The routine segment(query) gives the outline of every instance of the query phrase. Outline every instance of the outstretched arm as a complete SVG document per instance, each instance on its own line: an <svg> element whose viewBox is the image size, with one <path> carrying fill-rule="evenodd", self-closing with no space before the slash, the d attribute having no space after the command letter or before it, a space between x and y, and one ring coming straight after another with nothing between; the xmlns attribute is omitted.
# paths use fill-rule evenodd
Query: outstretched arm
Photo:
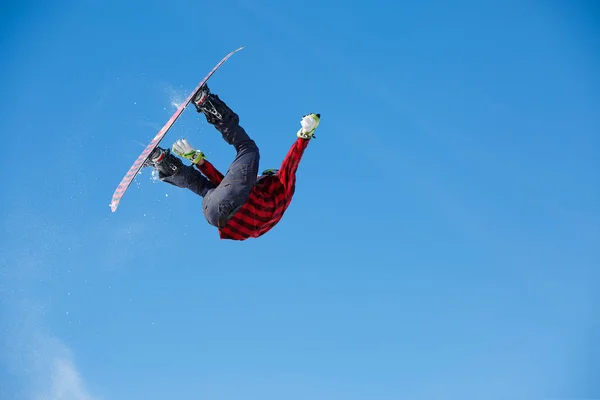
<svg viewBox="0 0 600 400"><path fill-rule="evenodd" d="M307 147L309 142L314 136L314 132L320 121L320 114L308 114L303 117L301 121L302 128L297 133L298 138L290 149L283 162L278 173L280 180L284 186L287 197L291 196L294 192L296 180L296 173L305 150Z"/></svg>
<svg viewBox="0 0 600 400"><path fill-rule="evenodd" d="M296 173L305 150L307 147L310 140L308 139L298 138L291 147L282 163L278 174L279 178L283 185L287 196L291 196L294 192L296 181Z"/></svg>

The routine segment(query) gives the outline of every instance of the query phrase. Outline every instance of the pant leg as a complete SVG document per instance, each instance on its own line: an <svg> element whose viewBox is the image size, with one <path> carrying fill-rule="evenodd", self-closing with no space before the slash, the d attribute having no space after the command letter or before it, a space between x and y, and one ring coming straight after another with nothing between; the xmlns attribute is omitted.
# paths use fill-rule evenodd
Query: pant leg
<svg viewBox="0 0 600 400"><path fill-rule="evenodd" d="M188 189L198 195L204 197L217 187L192 166L180 165L174 174L167 176L162 176L161 180L178 187Z"/></svg>
<svg viewBox="0 0 600 400"><path fill-rule="evenodd" d="M236 156L219 186L205 197L203 203L203 210L208 223L218 227L223 227L229 219L247 200L253 187L256 183L259 168L260 154L256 144L239 124L239 116L215 95L211 94L208 99L220 115L220 119L212 115L206 115L207 119L222 135L224 140L236 149Z"/></svg>
<svg viewBox="0 0 600 400"><path fill-rule="evenodd" d="M233 145L236 151L240 151L239 146L252 142L255 145L254 141L249 137L243 127L239 126L239 117L225 102L220 99L218 95L211 93L206 100L222 118L219 118L210 113L204 113L208 123L212 125L221 133L223 138L228 144Z"/></svg>

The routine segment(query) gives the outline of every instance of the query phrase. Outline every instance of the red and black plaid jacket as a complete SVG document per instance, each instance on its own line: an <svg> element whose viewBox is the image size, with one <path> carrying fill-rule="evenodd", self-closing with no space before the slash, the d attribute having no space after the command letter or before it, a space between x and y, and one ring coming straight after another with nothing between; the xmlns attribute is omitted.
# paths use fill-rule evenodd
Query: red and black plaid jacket
<svg viewBox="0 0 600 400"><path fill-rule="evenodd" d="M264 234L274 227L281 219L284 213L290 204L295 191L296 173L303 154L310 141L306 139L298 138L292 146L284 159L278 172L274 175L264 175L260 176L247 201L219 231L220 239L243 240L250 238L256 238ZM211 163L206 160L198 169L213 183L219 186L224 176Z"/></svg>

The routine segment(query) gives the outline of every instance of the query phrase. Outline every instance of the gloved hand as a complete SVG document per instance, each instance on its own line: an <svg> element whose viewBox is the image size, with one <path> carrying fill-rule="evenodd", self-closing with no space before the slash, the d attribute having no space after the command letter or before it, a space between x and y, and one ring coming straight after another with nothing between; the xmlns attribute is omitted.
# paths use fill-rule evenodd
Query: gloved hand
<svg viewBox="0 0 600 400"><path fill-rule="evenodd" d="M201 161L205 159L205 155L199 150L194 149L187 141L185 138L183 138L178 140L173 144L172 148L174 153L189 160L194 164L198 164Z"/></svg>
<svg viewBox="0 0 600 400"><path fill-rule="evenodd" d="M314 132L319 124L320 120L320 114L308 114L303 117L301 121L301 129L298 131L297 136L304 139L310 139L315 137Z"/></svg>

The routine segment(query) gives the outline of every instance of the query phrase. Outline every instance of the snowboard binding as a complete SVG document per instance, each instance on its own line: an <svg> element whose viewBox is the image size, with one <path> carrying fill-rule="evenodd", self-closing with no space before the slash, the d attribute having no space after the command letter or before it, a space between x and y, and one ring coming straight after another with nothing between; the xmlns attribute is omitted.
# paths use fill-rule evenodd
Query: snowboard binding
<svg viewBox="0 0 600 400"><path fill-rule="evenodd" d="M222 115L217 109L214 102L214 97L210 91L206 83L198 92L194 98L193 102L196 108L199 113L203 113L209 118L215 118L219 120L223 119Z"/></svg>
<svg viewBox="0 0 600 400"><path fill-rule="evenodd" d="M176 174L181 168L183 164L180 159L176 157L171 154L170 149L163 149L157 146L150 155L143 163L143 167L151 167L158 171L160 179Z"/></svg>

